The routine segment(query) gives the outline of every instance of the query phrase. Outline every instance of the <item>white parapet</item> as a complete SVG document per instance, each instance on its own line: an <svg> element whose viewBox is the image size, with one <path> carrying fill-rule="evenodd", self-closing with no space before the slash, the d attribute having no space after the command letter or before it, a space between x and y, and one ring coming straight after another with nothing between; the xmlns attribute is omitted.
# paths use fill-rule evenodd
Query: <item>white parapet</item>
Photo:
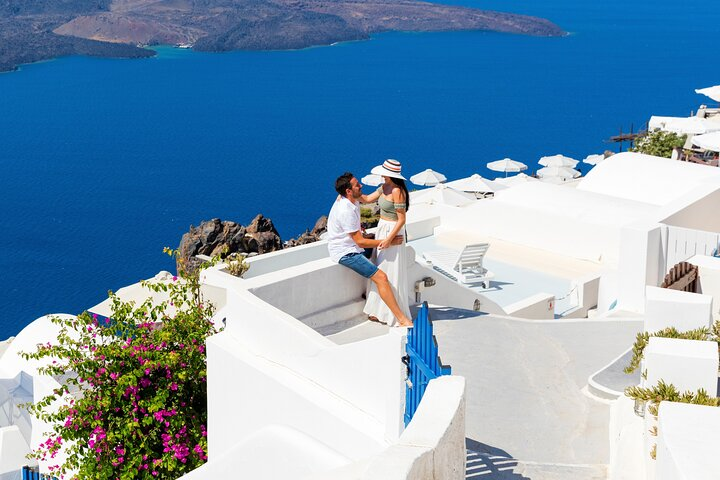
<svg viewBox="0 0 720 480"><path fill-rule="evenodd" d="M655 337L651 337L644 353L644 366L647 372L645 385L654 386L661 380L668 384L672 384L680 391L696 391L702 388L712 396L717 395L718 367L718 347L716 342Z"/></svg>
<svg viewBox="0 0 720 480"><path fill-rule="evenodd" d="M715 319L720 315L720 258L716 257L701 255L697 255L688 259L689 263L698 266L699 270L698 274L699 278L699 293L713 297L713 304L712 313Z"/></svg>
<svg viewBox="0 0 720 480"><path fill-rule="evenodd" d="M678 331L685 331L710 326L712 317L712 296L649 286L646 288L645 323L645 331L653 332L674 326Z"/></svg>
<svg viewBox="0 0 720 480"><path fill-rule="evenodd" d="M656 466L656 480L715 480L720 478L720 425L720 408L671 402L662 402L659 409Z"/></svg>
<svg viewBox="0 0 720 480"><path fill-rule="evenodd" d="M0 428L0 478L16 478L11 474L17 474L19 479L19 471L23 465L27 465L29 462L25 456L30 453L30 449L18 426L12 425ZM11 475L6 477L6 473Z"/></svg>
<svg viewBox="0 0 720 480"><path fill-rule="evenodd" d="M228 440L229 448L215 456L211 453L210 462L180 478L184 480L198 480L220 476L227 476L227 472L240 472L248 478L259 479L291 478L301 480L462 480L465 476L465 383L464 377L444 376L430 382L412 422L399 438L382 450L368 455L364 452L354 452L350 457L340 452L340 444L347 441L342 431L337 431L336 443L328 444L286 425L271 424L234 445ZM314 421L323 423L322 418Z"/></svg>
<svg viewBox="0 0 720 480"><path fill-rule="evenodd" d="M650 337L649 342L644 352L644 369L647 373L643 384L648 387L656 386L661 379L667 384L673 384L679 392L703 390L712 396L717 395L718 365L718 350L716 342L655 337ZM644 454L645 460L647 479L654 480L659 472L659 465L649 457L653 447L657 442L657 438L650 433L658 424L656 418L646 411L645 420Z"/></svg>
<svg viewBox="0 0 720 480"><path fill-rule="evenodd" d="M646 305L645 300L645 285L657 285L664 268L662 264L662 227L657 224L647 224L641 222L622 227L620 238L620 247L618 275L618 307L628 311L641 312Z"/></svg>
<svg viewBox="0 0 720 480"><path fill-rule="evenodd" d="M313 480L464 480L466 455L465 442L465 378L456 376L442 376L430 382L416 413L408 427L396 443L374 457L312 477Z"/></svg>
<svg viewBox="0 0 720 480"><path fill-rule="evenodd" d="M622 395L613 401L610 410L609 435L609 447L610 452L608 470L608 480L635 480L645 477L645 467L643 442L645 426L643 419L634 413L634 401L626 396Z"/></svg>
<svg viewBox="0 0 720 480"><path fill-rule="evenodd" d="M524 299L504 307L507 314L518 317L530 319L553 319L555 312L555 295L547 293L538 293Z"/></svg>

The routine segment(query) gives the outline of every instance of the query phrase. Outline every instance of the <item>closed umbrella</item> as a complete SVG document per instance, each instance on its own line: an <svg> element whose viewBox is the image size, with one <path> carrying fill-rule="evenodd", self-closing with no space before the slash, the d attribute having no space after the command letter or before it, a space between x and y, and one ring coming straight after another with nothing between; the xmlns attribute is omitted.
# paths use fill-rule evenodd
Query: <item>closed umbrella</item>
<svg viewBox="0 0 720 480"><path fill-rule="evenodd" d="M448 179L444 175L431 169L426 169L424 171L410 177L410 180L413 184L423 186L433 186L444 182Z"/></svg>
<svg viewBox="0 0 720 480"><path fill-rule="evenodd" d="M697 135L692 138L692 143L698 147L707 150L715 151L716 152L720 152L720 130L715 132L709 133L701 135Z"/></svg>
<svg viewBox="0 0 720 480"><path fill-rule="evenodd" d="M365 185L372 186L378 186L384 183L382 176L374 174L369 174L361 178L361 183Z"/></svg>
<svg viewBox="0 0 720 480"><path fill-rule="evenodd" d="M544 167L537 171L538 176L542 178L553 177L564 179L569 179L576 178L580 176L580 172L571 168L567 167Z"/></svg>
<svg viewBox="0 0 720 480"><path fill-rule="evenodd" d="M414 203L422 203L437 204L455 206L462 206L473 202L477 199L473 195L457 190L444 184L438 184L431 188L417 192L412 199Z"/></svg>
<svg viewBox="0 0 720 480"><path fill-rule="evenodd" d="M487 166L488 169L499 172L505 172L507 177L507 172L520 172L527 169L527 165L521 162L516 161L509 158L504 158L504 159L488 163Z"/></svg>
<svg viewBox="0 0 720 480"><path fill-rule="evenodd" d="M601 154L592 154L585 157L586 158L582 162L590 165L596 165L601 162L605 159L605 156Z"/></svg>
<svg viewBox="0 0 720 480"><path fill-rule="evenodd" d="M695 92L706 96L720 103L720 85L715 86L709 87L701 89L696 89Z"/></svg>
<svg viewBox="0 0 720 480"><path fill-rule="evenodd" d="M575 168L579 162L576 160L569 157L562 155L558 154L551 156L545 156L540 159L538 163L545 167L564 167Z"/></svg>
<svg viewBox="0 0 720 480"><path fill-rule="evenodd" d="M448 186L464 192L483 193L494 192L494 188L483 177L478 174L474 174L469 177L453 181L446 184Z"/></svg>

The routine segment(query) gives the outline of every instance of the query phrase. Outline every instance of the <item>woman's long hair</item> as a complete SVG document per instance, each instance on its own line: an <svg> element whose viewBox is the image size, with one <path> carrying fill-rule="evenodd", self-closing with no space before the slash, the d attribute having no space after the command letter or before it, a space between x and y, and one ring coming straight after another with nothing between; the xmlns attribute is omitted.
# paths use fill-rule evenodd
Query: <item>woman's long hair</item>
<svg viewBox="0 0 720 480"><path fill-rule="evenodd" d="M396 185L401 188L405 195L406 211L409 211L410 205L410 199L409 192L406 185L404 180L402 179L391 177L392 182Z"/></svg>

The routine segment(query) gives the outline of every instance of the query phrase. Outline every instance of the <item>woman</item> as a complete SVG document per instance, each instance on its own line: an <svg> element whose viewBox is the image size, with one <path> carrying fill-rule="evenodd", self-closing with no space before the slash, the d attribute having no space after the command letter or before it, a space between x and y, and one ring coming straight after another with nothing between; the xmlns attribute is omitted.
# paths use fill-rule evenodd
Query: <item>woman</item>
<svg viewBox="0 0 720 480"><path fill-rule="evenodd" d="M361 201L365 203L377 201L380 208L380 218L375 236L377 240L382 240L377 250L377 265L387 276L395 297L401 310L409 317L407 274L407 264L405 252L405 233L406 213L409 207L409 195L404 178L401 173L401 164L397 160L389 159L382 164L372 169L371 173L382 176L385 182L372 194L362 196ZM395 325L396 320L389 309L381 299L374 284L371 283L367 295L367 300L363 311L368 314L369 319L391 325ZM396 236L403 237L403 243L392 247L391 243ZM411 324L400 326L411 326Z"/></svg>

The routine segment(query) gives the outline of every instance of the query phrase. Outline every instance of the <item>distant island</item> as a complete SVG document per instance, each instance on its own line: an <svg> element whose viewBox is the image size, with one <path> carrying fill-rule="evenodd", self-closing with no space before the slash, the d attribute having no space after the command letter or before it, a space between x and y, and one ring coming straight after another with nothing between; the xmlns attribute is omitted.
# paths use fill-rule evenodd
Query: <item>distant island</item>
<svg viewBox="0 0 720 480"><path fill-rule="evenodd" d="M542 18L409 0L274 0L0 0L0 71L11 71L21 64L70 55L134 58L153 56L155 52L143 47L162 44L176 44L202 51L261 50L284 50L331 44L342 41L367 39L371 34L388 31L437 31L482 30L540 36L559 36L565 33L559 26Z"/></svg>

